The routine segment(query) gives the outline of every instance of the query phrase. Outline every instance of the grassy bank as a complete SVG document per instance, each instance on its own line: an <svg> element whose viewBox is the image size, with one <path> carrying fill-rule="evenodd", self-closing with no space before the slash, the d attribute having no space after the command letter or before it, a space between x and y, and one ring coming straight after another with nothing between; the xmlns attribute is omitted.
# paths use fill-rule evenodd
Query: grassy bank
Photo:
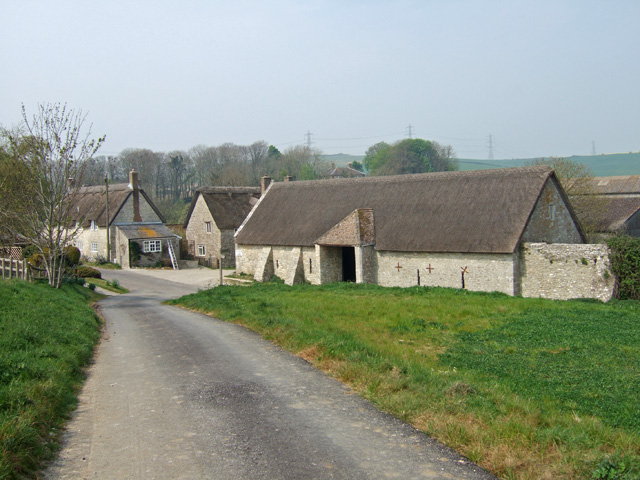
<svg viewBox="0 0 640 480"><path fill-rule="evenodd" d="M58 289L16 281L0 281L0 479L24 478L31 476L44 460L51 458L56 451L60 428L76 404L76 394L83 379L83 368L90 359L100 333L100 323L88 301L96 296L88 289L70 283Z"/></svg>
<svg viewBox="0 0 640 480"><path fill-rule="evenodd" d="M640 478L640 305L635 302L601 303L580 301L559 302L453 290L420 288L396 289L347 284L321 286L261 284L244 287L221 287L188 296L173 302L248 326L348 383L383 409L409 422L457 450L503 479Z"/></svg>

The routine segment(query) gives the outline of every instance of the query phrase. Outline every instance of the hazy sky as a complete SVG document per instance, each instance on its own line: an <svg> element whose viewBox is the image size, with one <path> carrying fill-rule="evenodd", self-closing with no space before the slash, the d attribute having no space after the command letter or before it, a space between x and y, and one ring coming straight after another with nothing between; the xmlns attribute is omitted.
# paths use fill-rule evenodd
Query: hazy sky
<svg viewBox="0 0 640 480"><path fill-rule="evenodd" d="M21 103L33 114L39 102L61 102L87 113L95 136L108 136L100 154L116 154L126 148L149 148L155 151L187 149L199 144L212 146L227 142L245 145L261 139L282 149L306 142L308 131L315 146L325 153L362 154L377 141L393 142L411 135L452 145L460 158L488 158L491 134L495 158L508 158L591 154L594 142L597 153L640 151L640 0L474 0L334 0L194 1L130 0L123 1L1 0L0 125L10 127L20 121Z"/></svg>

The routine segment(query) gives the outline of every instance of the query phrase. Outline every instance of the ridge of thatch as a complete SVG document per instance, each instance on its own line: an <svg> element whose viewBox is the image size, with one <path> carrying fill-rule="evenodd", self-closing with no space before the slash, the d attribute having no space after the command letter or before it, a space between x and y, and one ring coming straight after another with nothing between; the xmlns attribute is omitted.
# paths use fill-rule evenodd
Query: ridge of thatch
<svg viewBox="0 0 640 480"><path fill-rule="evenodd" d="M97 226L102 227L106 227L107 223L106 212L106 188L103 184L94 186L84 186L77 189L71 196L73 204L71 211L72 221L78 221L82 227L86 228L90 225L91 219L95 221ZM111 224L122 208L133 191L131 187L125 183L109 185L109 216L108 223ZM160 219L164 222L164 217L141 187L139 191L142 196L149 204Z"/></svg>
<svg viewBox="0 0 640 480"><path fill-rule="evenodd" d="M595 177L589 181L593 193L606 195L627 194L640 194L640 175L626 175L622 176Z"/></svg>
<svg viewBox="0 0 640 480"><path fill-rule="evenodd" d="M535 166L492 170L432 173L379 177L272 183L270 188L237 234L236 243L240 245L313 246L315 242L356 209L372 209L375 216L375 240L376 250L438 252L512 253L516 249L539 197L548 179L554 175L548 166Z"/></svg>

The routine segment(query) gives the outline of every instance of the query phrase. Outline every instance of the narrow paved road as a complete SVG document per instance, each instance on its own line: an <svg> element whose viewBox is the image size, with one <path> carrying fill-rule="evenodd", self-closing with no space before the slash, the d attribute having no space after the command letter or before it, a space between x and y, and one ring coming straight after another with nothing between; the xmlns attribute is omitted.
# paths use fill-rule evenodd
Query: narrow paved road
<svg viewBox="0 0 640 480"><path fill-rule="evenodd" d="M174 307L161 305L161 301L194 291L198 288L127 271L105 273L106 278L117 278L131 293L107 298L100 302L106 325L105 336L82 393L78 409L68 427L61 456L45 473L47 479L387 479L488 479L494 477L400 421L382 413L336 381L243 328Z"/></svg>

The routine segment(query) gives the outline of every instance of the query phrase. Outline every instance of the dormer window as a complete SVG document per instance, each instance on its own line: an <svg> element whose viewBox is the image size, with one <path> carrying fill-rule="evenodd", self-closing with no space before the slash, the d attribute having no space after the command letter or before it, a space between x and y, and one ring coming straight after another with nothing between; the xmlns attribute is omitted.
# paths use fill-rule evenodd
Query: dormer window
<svg viewBox="0 0 640 480"><path fill-rule="evenodd" d="M98 227L95 220L91 220L90 223L90 229L96 231L94 230L98 230Z"/></svg>

